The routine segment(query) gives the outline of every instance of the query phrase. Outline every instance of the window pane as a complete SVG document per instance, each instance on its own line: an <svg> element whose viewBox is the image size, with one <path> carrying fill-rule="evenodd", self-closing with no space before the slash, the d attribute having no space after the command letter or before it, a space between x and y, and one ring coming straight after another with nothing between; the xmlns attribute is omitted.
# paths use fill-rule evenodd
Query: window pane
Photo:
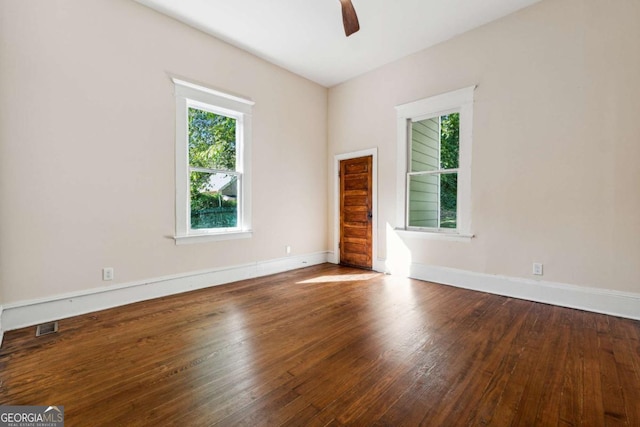
<svg viewBox="0 0 640 427"><path fill-rule="evenodd" d="M409 177L409 215L408 222L410 227L445 228L455 229L457 226L457 173L441 174L415 175Z"/></svg>
<svg viewBox="0 0 640 427"><path fill-rule="evenodd" d="M412 122L411 131L411 166L411 172L434 171L439 169L439 117L435 117L415 122Z"/></svg>
<svg viewBox="0 0 640 427"><path fill-rule="evenodd" d="M217 173L190 172L191 229L229 228L237 227L238 219L237 198L238 194L238 176L229 174Z"/></svg>
<svg viewBox="0 0 640 427"><path fill-rule="evenodd" d="M457 169L459 165L459 113L452 113L452 114L431 118L411 123L411 172L435 171L442 169Z"/></svg>
<svg viewBox="0 0 640 427"><path fill-rule="evenodd" d="M440 175L440 228L448 228L455 229L457 225L457 173L453 173L449 174L444 174Z"/></svg>
<svg viewBox="0 0 640 427"><path fill-rule="evenodd" d="M441 169L457 169L459 166L459 113L454 113L440 117L440 151L440 165Z"/></svg>
<svg viewBox="0 0 640 427"><path fill-rule="evenodd" d="M189 151L189 166L194 167L199 167L211 169L236 170L236 119L194 108L189 108L188 113Z"/></svg>
<svg viewBox="0 0 640 427"><path fill-rule="evenodd" d="M434 228L438 227L439 205L439 199L438 195L439 189L439 181L440 175L424 175L410 176L409 181L409 226L414 227L429 227Z"/></svg>

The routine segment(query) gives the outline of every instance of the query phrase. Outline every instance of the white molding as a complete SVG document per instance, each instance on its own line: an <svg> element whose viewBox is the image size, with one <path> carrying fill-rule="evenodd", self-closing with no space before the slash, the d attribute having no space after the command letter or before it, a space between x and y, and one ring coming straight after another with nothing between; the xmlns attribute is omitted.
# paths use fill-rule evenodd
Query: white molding
<svg viewBox="0 0 640 427"><path fill-rule="evenodd" d="M428 240L446 240L468 242L476 236L472 234L465 234L446 232L441 232L407 229L409 230L401 229L394 229L395 233L402 237L407 238L412 238Z"/></svg>
<svg viewBox="0 0 640 427"><path fill-rule="evenodd" d="M175 85L175 91L176 95L187 98L196 100L228 109L230 111L239 111L246 114L251 114L251 107L256 103L249 99L233 95L201 85L174 77L170 77Z"/></svg>
<svg viewBox="0 0 640 427"><path fill-rule="evenodd" d="M217 233L213 232L197 234L191 234L184 236L174 236L177 245L179 245L217 241L241 239L251 238L253 234L252 230L246 231L221 232Z"/></svg>
<svg viewBox="0 0 640 427"><path fill-rule="evenodd" d="M395 107L398 116L406 119L426 117L444 111L455 109L465 104L473 103L474 91L477 86L474 85L456 90L435 95L415 101L400 105Z"/></svg>
<svg viewBox="0 0 640 427"><path fill-rule="evenodd" d="M473 114L474 92L477 86L473 85L468 87L418 100L413 102L396 106L397 120L396 142L397 164L396 189L396 221L395 228L400 229L408 229L408 218L407 181L410 122L441 115L456 111L460 112L459 145L458 189L457 208L457 231L460 235L467 236L472 235L471 204L471 181L473 125Z"/></svg>
<svg viewBox="0 0 640 427"><path fill-rule="evenodd" d="M478 273L462 270L415 263L411 263L409 277L421 280L483 292L548 304L621 317L640 320L640 294L623 292L599 288L591 288L561 283Z"/></svg>
<svg viewBox="0 0 640 427"><path fill-rule="evenodd" d="M377 147L368 149L334 155L334 186L333 190L334 208L334 222L333 230L334 234L333 253L332 262L336 264L340 263L340 251L338 246L340 238L340 180L337 178L340 171L340 161L349 159L372 156L372 209L373 213L372 226L372 268L377 271L383 271L376 268L378 252L378 199L377 195L378 189L378 152Z"/></svg>
<svg viewBox="0 0 640 427"><path fill-rule="evenodd" d="M232 233L212 231L218 237L200 238L202 234L200 230L195 231L191 229L189 210L189 180L188 139L188 108L193 107L234 118L236 122L236 132L237 154L236 171L239 178L237 183L240 197L238 204L238 227L233 232L241 233L243 237L251 237L252 199L251 195L252 187L251 165L252 127L252 108L255 103L251 100L229 94L175 77L171 77L174 87L176 119L175 128L175 219L175 240L176 244L234 239L240 237ZM192 235L199 238L189 239Z"/></svg>
<svg viewBox="0 0 640 427"><path fill-rule="evenodd" d="M5 304L1 313L2 332L116 307L137 302L190 291L283 272L327 262L327 252L315 253L256 262L247 264L161 277L118 285L64 294L38 299Z"/></svg>
<svg viewBox="0 0 640 427"><path fill-rule="evenodd" d="M386 263L384 259L375 257L373 264L373 270L377 272L385 272L386 270Z"/></svg>

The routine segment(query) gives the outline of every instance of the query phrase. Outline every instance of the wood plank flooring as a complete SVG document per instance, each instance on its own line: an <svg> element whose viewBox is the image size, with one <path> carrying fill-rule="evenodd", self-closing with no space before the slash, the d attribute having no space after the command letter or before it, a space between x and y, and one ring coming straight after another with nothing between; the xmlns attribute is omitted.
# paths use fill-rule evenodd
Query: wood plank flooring
<svg viewBox="0 0 640 427"><path fill-rule="evenodd" d="M551 306L327 264L136 304L60 321L59 333L36 338L34 327L6 333L0 356L0 405L64 405L66 426L208 426L212 425L319 426L456 426L460 425L533 426L640 426L640 322Z"/></svg>

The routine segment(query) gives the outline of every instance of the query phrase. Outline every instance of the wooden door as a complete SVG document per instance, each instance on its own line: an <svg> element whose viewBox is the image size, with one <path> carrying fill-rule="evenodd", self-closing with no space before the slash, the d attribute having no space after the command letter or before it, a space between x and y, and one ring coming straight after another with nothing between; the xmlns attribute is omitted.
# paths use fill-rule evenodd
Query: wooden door
<svg viewBox="0 0 640 427"><path fill-rule="evenodd" d="M372 269L372 220L373 216L372 207L372 156L343 160L340 163L340 263L346 265L369 269Z"/></svg>

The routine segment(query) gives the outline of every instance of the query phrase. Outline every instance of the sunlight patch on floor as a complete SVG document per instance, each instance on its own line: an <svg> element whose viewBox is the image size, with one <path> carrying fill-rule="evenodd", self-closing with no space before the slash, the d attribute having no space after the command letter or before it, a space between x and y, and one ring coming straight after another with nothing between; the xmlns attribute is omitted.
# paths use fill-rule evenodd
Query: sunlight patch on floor
<svg viewBox="0 0 640 427"><path fill-rule="evenodd" d="M353 274L335 275L331 275L321 276L296 283L299 284L318 283L341 282L359 281L368 280L372 279L378 276L378 273L367 273L363 274Z"/></svg>

